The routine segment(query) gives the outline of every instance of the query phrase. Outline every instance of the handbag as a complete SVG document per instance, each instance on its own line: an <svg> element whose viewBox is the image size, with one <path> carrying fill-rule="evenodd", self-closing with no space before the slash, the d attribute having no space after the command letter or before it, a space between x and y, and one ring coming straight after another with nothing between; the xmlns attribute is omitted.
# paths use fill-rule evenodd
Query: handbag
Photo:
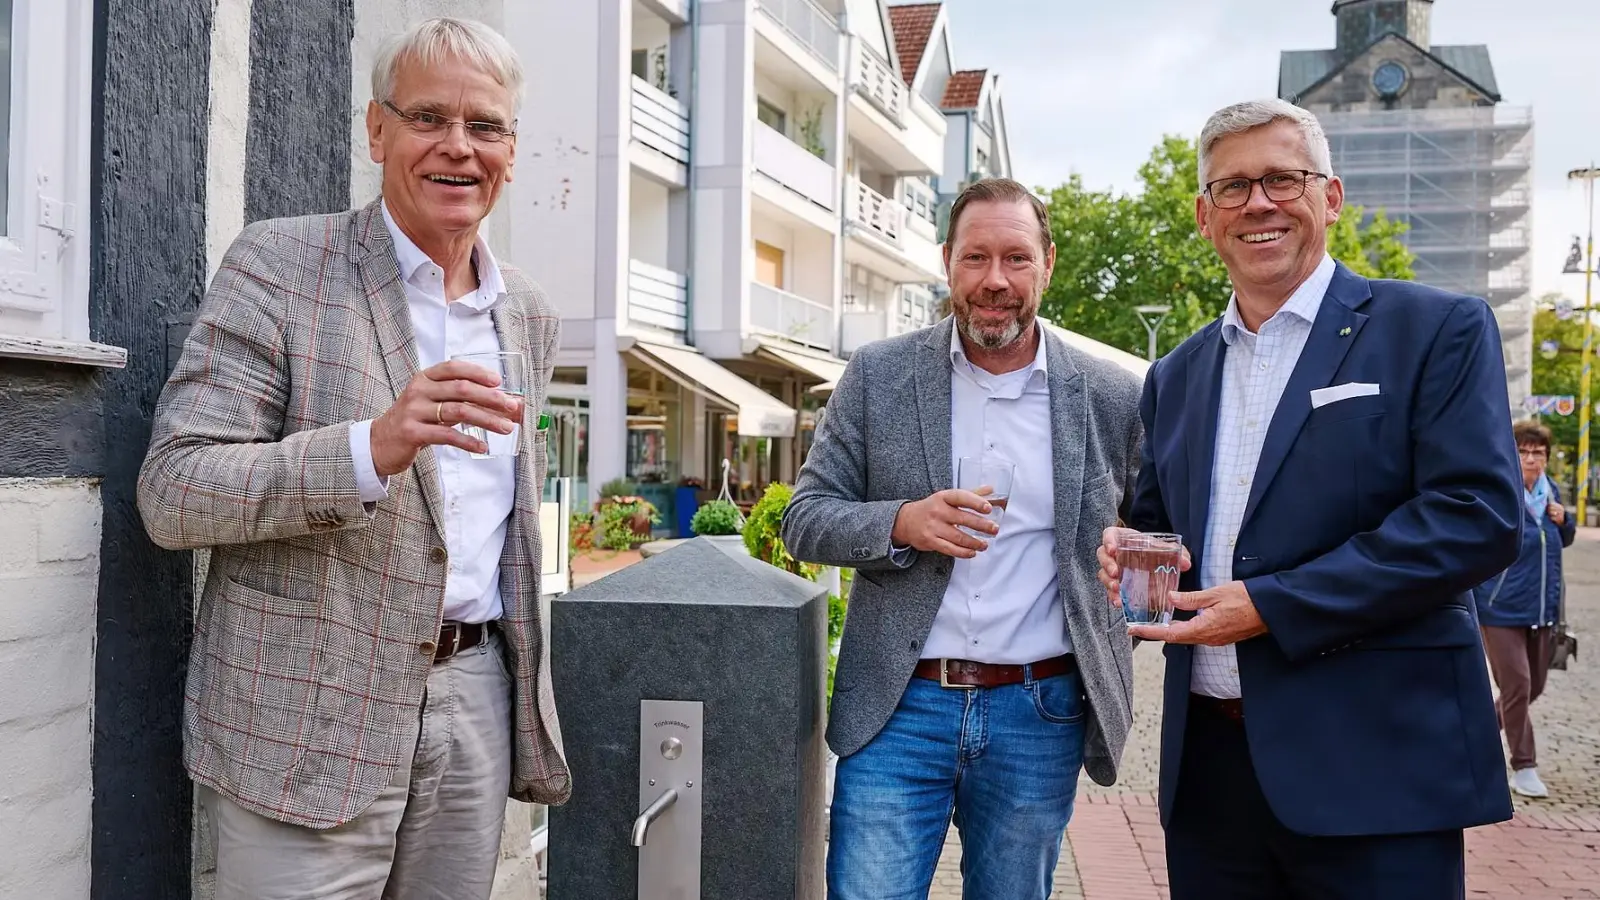
<svg viewBox="0 0 1600 900"><path fill-rule="evenodd" d="M1565 606L1566 584L1563 578L1560 593L1560 615L1552 637L1552 648L1550 660L1550 669L1566 670L1569 659L1578 656L1578 638L1565 620Z"/></svg>

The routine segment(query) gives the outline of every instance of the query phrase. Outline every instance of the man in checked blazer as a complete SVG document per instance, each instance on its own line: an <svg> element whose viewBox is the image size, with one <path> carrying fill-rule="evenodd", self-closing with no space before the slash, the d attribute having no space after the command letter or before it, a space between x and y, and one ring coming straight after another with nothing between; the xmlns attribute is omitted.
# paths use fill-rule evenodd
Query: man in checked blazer
<svg viewBox="0 0 1600 900"><path fill-rule="evenodd" d="M1082 769L1100 784L1113 784L1131 720L1131 644L1122 615L1107 608L1096 580L1095 549L1131 496L1139 457L1138 376L1075 350L1040 325L1035 315L1055 261L1047 210L1024 186L992 178L968 186L952 206L945 256L954 315L930 328L869 345L855 352L836 388L784 519L783 539L796 558L855 569L828 726L828 741L838 756L827 872L830 900L907 900L926 897L952 816L962 835L964 896L970 900L1046 900ZM1000 459L1015 466L1015 480L998 526L983 515L996 505L955 483L961 457Z"/></svg>
<svg viewBox="0 0 1600 900"><path fill-rule="evenodd" d="M571 793L541 629L539 508L545 464L544 437L527 419L542 406L560 325L542 292L519 272L497 263L478 230L512 173L522 69L506 40L478 23L436 18L392 40L375 63L367 118L372 158L383 166L382 197L359 211L253 223L230 247L161 400L139 486L140 508L152 539L167 548L213 548L196 623L185 703L185 761L216 832L218 898L488 898L493 884L506 798L560 804ZM526 356L526 397L501 393L498 373L450 358L463 352L518 351ZM473 459L486 445L454 427L460 422L516 437L517 455Z"/></svg>

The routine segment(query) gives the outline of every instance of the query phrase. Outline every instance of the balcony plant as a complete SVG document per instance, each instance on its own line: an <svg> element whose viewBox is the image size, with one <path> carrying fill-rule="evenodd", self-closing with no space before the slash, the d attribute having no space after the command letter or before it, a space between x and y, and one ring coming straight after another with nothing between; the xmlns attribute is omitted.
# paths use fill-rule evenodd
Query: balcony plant
<svg viewBox="0 0 1600 900"><path fill-rule="evenodd" d="M822 106L818 104L809 108L801 114L797 127L800 139L799 143L816 157L825 160L827 151L821 137L822 130L821 126Z"/></svg>
<svg viewBox="0 0 1600 900"><path fill-rule="evenodd" d="M740 534L740 513L737 507L729 501L718 499L710 502L697 509L690 523L691 529L696 535L710 537L735 536Z"/></svg>

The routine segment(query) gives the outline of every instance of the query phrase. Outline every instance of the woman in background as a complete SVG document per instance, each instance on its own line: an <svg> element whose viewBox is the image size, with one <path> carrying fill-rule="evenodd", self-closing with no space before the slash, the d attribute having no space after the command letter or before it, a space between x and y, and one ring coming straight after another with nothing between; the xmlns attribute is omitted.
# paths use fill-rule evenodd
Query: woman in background
<svg viewBox="0 0 1600 900"><path fill-rule="evenodd" d="M1510 752L1512 790L1525 797L1548 797L1548 791L1537 773L1534 733L1528 707L1541 695L1547 679L1562 590L1562 548L1572 545L1575 535L1574 524L1561 504L1560 493L1545 473L1551 446L1551 432L1545 425L1526 420L1513 426L1524 480L1526 515L1519 558L1508 570L1474 590L1486 652L1499 693L1497 707Z"/></svg>

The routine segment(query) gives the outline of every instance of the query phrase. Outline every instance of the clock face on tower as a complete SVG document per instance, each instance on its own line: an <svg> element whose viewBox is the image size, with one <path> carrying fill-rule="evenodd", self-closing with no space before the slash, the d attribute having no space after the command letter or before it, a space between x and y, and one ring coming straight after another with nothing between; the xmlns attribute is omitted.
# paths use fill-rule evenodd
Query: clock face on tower
<svg viewBox="0 0 1600 900"><path fill-rule="evenodd" d="M1404 66L1397 62L1389 61L1383 63L1377 67L1372 76L1372 84L1377 93L1386 98L1392 98L1397 96L1404 90L1409 78L1409 74Z"/></svg>

